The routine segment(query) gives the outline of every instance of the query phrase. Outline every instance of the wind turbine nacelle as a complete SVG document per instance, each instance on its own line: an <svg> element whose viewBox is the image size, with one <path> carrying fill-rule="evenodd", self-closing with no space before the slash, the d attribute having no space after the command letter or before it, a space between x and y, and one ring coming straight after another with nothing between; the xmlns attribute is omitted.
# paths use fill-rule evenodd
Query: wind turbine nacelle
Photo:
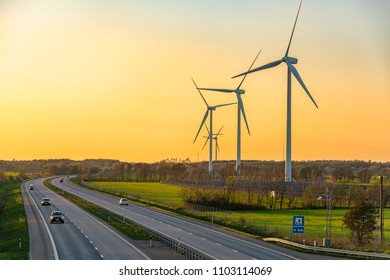
<svg viewBox="0 0 390 280"><path fill-rule="evenodd" d="M290 57L286 57L286 60L291 64L297 64L298 63L298 59L296 58Z"/></svg>
<svg viewBox="0 0 390 280"><path fill-rule="evenodd" d="M236 92L238 94L245 94L245 90L241 89L237 89Z"/></svg>

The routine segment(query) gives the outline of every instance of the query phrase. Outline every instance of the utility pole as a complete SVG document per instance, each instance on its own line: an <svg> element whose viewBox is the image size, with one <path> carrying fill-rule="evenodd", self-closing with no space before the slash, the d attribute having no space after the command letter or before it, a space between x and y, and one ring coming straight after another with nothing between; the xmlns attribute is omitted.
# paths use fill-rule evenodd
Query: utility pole
<svg viewBox="0 0 390 280"><path fill-rule="evenodd" d="M326 193L321 194L317 199L318 200L324 200L325 197L326 215L325 238L323 240L323 246L328 248L331 244L331 233L332 213L332 197L333 189L330 189L327 185L326 189Z"/></svg>
<svg viewBox="0 0 390 280"><path fill-rule="evenodd" d="M332 214L332 190L328 190L330 189L327 187L326 188L326 240L324 245L325 247L329 247L331 244L331 232Z"/></svg>

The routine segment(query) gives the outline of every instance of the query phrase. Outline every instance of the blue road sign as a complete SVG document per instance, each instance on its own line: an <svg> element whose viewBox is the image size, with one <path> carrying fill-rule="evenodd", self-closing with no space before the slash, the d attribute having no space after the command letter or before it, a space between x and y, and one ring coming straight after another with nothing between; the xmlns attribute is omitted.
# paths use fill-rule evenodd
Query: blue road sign
<svg viewBox="0 0 390 280"><path fill-rule="evenodd" d="M304 216L293 216L293 233L301 234L304 233Z"/></svg>
<svg viewBox="0 0 390 280"><path fill-rule="evenodd" d="M299 234L303 234L304 232L304 227L293 227L293 233Z"/></svg>
<svg viewBox="0 0 390 280"><path fill-rule="evenodd" d="M304 216L293 216L293 226L297 226L297 227L299 226L304 227Z"/></svg>

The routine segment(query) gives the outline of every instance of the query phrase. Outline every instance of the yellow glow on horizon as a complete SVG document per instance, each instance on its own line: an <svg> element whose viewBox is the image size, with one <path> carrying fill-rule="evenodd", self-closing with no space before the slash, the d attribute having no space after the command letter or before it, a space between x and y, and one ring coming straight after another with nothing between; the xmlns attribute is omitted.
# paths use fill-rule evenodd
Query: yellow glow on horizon
<svg viewBox="0 0 390 280"><path fill-rule="evenodd" d="M196 143L192 143L205 111L205 105L193 85L191 77L202 87L235 88L241 80L229 77L246 70L258 50L263 47L257 66L279 59L284 53L291 26L290 18L276 24L269 17L260 17L255 36L251 32L256 19L248 16L240 18L243 26L234 27L239 23L220 17L214 20L211 16L215 3L201 20L192 11L200 8L194 3L186 3L190 7L179 6L176 15L172 10L166 15L150 4L116 2L95 4L89 0L65 2L27 1L16 4L9 0L0 10L0 127L0 159L69 158L114 158L127 161L142 161L151 162L169 158L208 159L208 146L202 152L204 129ZM319 2L305 2L290 54L299 58L296 67L319 106L318 111L294 78L293 83L293 160L318 159L356 159L390 161L390 96L388 40L383 36L381 27L372 32L369 26L359 38L353 31L363 23L353 21L354 14L346 19L341 16L333 23L322 13L314 22L313 15ZM242 159L282 159L282 151L285 144L286 92L286 65L281 65L275 68L248 76L244 86L246 93L243 98L251 132L249 137L242 122ZM219 140L221 159L236 159L236 106L216 109L214 129L224 126L223 135ZM237 101L234 95L203 92L210 105ZM283 7L282 12L293 18L295 12ZM336 29L336 24L345 23L344 28ZM352 12L365 15L362 8ZM274 5L268 4L270 9L275 9Z"/></svg>

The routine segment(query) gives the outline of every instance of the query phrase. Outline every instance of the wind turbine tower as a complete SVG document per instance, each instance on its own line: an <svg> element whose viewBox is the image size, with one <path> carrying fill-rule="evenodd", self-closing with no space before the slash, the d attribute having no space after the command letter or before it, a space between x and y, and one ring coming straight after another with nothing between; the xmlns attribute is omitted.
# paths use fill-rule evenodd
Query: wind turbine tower
<svg viewBox="0 0 390 280"><path fill-rule="evenodd" d="M213 134L213 113L216 109L216 108L235 104L237 103L218 104L220 105L211 106L209 105L198 87L193 79L192 80L195 86L207 107L205 114L202 121L195 138L193 143L195 143L200 132L208 117L209 115L209 128L210 126L209 135L209 172L210 178L212 175L212 170L213 172L212 163L212 156L213 146L212 142Z"/></svg>
<svg viewBox="0 0 390 280"><path fill-rule="evenodd" d="M213 91L227 93L235 93L237 98L238 107L237 122L237 154L236 167L237 179L239 180L241 176L241 114L244 118L244 119L247 129L249 135L250 135L250 131L247 120L244 108L244 105L241 96L243 94L245 94L245 90L241 89L241 87L246 78L247 75L244 75L244 76L240 83L236 89L231 89L209 88L198 88L201 90ZM261 52L261 49L250 66L248 70L249 71L251 70L253 66Z"/></svg>
<svg viewBox="0 0 390 280"><path fill-rule="evenodd" d="M285 54L283 58L279 60L269 63L254 69L235 76L233 78L245 75L277 66L283 62L287 65L287 114L286 137L286 150L285 173L285 182L292 182L292 166L291 143L291 80L291 72L309 97L316 107L318 107L295 67L292 65L297 64L298 60L297 58L289 57L289 52L297 21L302 4L302 0L301 0L292 31L287 49Z"/></svg>
<svg viewBox="0 0 390 280"><path fill-rule="evenodd" d="M215 159L217 162L218 158L218 152L220 152L219 146L218 143L218 137L224 134L221 134L221 132L224 126L222 126L220 130L217 132L219 133L213 134L212 139L215 140L216 147L215 150ZM204 138L207 138L203 147L202 150L204 149L206 145L209 140L209 136L204 136ZM209 131L206 124L206 128L209 135Z"/></svg>

